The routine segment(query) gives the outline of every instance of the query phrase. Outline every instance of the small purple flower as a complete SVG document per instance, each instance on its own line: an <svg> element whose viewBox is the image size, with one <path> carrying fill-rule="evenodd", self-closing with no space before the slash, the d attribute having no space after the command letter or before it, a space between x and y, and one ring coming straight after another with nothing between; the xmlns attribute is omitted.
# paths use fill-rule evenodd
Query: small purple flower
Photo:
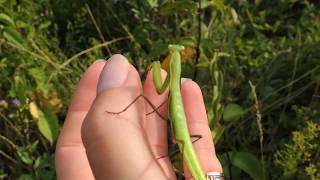
<svg viewBox="0 0 320 180"><path fill-rule="evenodd" d="M21 104L20 100L16 98L12 100L12 103L14 107L19 107Z"/></svg>

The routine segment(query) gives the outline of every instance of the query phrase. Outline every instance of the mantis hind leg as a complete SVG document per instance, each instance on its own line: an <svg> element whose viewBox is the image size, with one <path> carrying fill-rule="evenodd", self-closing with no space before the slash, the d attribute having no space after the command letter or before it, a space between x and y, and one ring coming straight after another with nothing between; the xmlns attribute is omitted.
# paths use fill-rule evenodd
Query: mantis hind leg
<svg viewBox="0 0 320 180"><path fill-rule="evenodd" d="M192 144L196 142L202 138L202 135L197 135L199 134L195 135L190 135L191 138L198 138L194 140L192 140ZM184 141L174 138L173 137L173 141L175 144L179 144L178 143L182 144L182 149L184 149ZM179 152L179 150L177 150L172 153L174 156L174 154ZM182 158L183 156L183 150L182 152Z"/></svg>
<svg viewBox="0 0 320 180"><path fill-rule="evenodd" d="M178 149L176 150L171 153L169 154L171 155L166 155L155 158L158 159L164 158L169 156L170 157L175 156L175 154L177 154L180 150ZM182 149L184 149L184 141L174 138L172 139L173 143L177 144L181 143L179 144L182 144ZM194 140L191 142L194 143L201 139L202 137L202 135L190 135L191 138L198 138ZM183 154L184 155L182 150L182 158L183 156L184 158Z"/></svg>
<svg viewBox="0 0 320 180"><path fill-rule="evenodd" d="M156 160L163 159L163 158L175 156L179 151L179 149L176 150L170 153L170 155L165 155L157 157L156 156ZM184 141L178 139L174 137L172 141L176 144L180 143L181 145L182 143L182 157L184 157ZM173 166L175 172L177 176L181 177L184 177L184 175L180 170ZM201 139L202 137L202 135L190 135L191 138L198 138L194 140L191 142L194 143ZM182 179L184 178L180 178Z"/></svg>
<svg viewBox="0 0 320 180"><path fill-rule="evenodd" d="M157 160L160 159L164 158L169 156L169 157L173 156L180 151L178 150L180 149L178 149L174 151L169 155L165 155L157 157L156 158ZM192 135L189 137L194 138L198 138L194 140L191 142L194 143L201 139L202 137L202 135ZM180 145L181 143L183 147L184 146L184 142L181 140L174 138L173 137L173 142L176 144L180 143Z"/></svg>
<svg viewBox="0 0 320 180"><path fill-rule="evenodd" d="M195 134L197 135L190 135L191 138L198 138L194 140L191 142L194 143L201 139L202 137L202 135L201 135ZM174 137L173 142L177 144L180 143L182 143L183 146L183 141L175 138Z"/></svg>
<svg viewBox="0 0 320 180"><path fill-rule="evenodd" d="M120 114L124 112L130 108L139 98L142 98L152 107L153 111L146 114L147 115L149 115L155 112L160 118L166 121L168 120L162 115L161 114L158 110L161 106L165 104L166 101L161 104L157 107L145 96L145 95L141 94L135 98L130 104L126 106L123 110L116 112L105 111L106 113L113 114Z"/></svg>

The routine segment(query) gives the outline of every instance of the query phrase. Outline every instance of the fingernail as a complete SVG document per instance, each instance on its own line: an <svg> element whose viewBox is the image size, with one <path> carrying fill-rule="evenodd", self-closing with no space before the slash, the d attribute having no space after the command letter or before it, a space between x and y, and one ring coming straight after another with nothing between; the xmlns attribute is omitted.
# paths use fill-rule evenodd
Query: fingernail
<svg viewBox="0 0 320 180"><path fill-rule="evenodd" d="M181 78L181 82L190 81L191 80L192 82L192 79L188 78Z"/></svg>
<svg viewBox="0 0 320 180"><path fill-rule="evenodd" d="M121 55L113 55L106 63L100 75L99 82L97 88L97 93L99 93L106 89L111 88L121 87L127 78L129 64L125 57Z"/></svg>
<svg viewBox="0 0 320 180"><path fill-rule="evenodd" d="M101 63L99 62L103 62L107 61L103 59L99 59L97 60L92 64Z"/></svg>

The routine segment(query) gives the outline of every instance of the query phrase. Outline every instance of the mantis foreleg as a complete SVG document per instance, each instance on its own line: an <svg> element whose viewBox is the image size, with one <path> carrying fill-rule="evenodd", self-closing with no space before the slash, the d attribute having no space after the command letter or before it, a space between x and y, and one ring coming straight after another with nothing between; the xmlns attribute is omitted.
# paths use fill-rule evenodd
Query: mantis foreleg
<svg viewBox="0 0 320 180"><path fill-rule="evenodd" d="M146 114L147 115L149 115L155 112L156 111L168 102L168 99L167 99L161 103L156 109L152 109L154 110Z"/></svg>
<svg viewBox="0 0 320 180"><path fill-rule="evenodd" d="M126 106L123 110L116 112L105 111L106 113L113 114L120 114L124 112L130 108L139 98L142 98L152 107L153 111L146 114L147 115L149 115L153 113L154 112L162 119L166 121L167 121L167 118L166 118L162 115L161 114L158 110L158 108L164 104L165 103L160 104L157 108L145 95L141 94L135 98L130 104Z"/></svg>

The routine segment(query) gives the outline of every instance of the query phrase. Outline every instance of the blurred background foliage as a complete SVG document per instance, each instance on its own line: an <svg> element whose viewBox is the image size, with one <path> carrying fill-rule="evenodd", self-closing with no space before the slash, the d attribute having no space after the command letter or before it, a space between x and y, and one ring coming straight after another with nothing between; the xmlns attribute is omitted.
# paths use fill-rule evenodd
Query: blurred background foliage
<svg viewBox="0 0 320 180"><path fill-rule="evenodd" d="M320 3L316 0L203 0L199 1L187 0L114 0L110 1L98 0L0 0L0 166L0 179L55 179L54 158L55 143L64 119L72 92L85 69L97 59L106 58L115 53L123 53L143 76L152 60L167 59L167 44L178 43L187 47L183 54L183 76L192 78L199 83L204 95L216 150L228 179L320 179L320 110Z"/></svg>

